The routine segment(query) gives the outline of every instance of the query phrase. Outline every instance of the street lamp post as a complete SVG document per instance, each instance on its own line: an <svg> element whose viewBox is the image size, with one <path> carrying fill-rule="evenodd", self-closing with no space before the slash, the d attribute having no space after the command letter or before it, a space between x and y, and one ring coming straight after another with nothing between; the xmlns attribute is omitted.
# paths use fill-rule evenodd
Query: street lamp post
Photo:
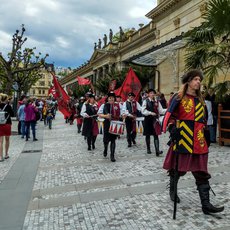
<svg viewBox="0 0 230 230"><path fill-rule="evenodd" d="M18 84L17 82L14 82L12 86L14 90L14 94L12 95L14 95L13 106L14 115L16 116L17 111L18 97L18 87L19 89Z"/></svg>

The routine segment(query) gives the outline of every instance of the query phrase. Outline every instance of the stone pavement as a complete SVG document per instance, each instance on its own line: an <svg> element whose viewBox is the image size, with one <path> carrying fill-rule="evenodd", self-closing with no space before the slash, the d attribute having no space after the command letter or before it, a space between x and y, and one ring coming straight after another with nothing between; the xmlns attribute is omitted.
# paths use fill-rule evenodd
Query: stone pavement
<svg viewBox="0 0 230 230"><path fill-rule="evenodd" d="M22 164L21 157L25 162L27 158L34 162L30 180L36 172L33 189L28 186L28 190L32 190L32 195L29 191L23 201L28 205L24 221L17 229L29 230L58 229L64 230L115 229L144 229L155 230L187 229L214 230L230 229L230 218L229 214L230 202L229 194L230 186L230 147L219 147L216 143L210 147L209 168L212 178L210 182L217 196L210 195L213 204L225 205L225 211L219 215L211 216L203 215L193 176L189 173L179 180L179 195L182 201L178 205L177 220L172 220L173 204L169 199L167 186L168 182L167 174L162 168L164 157L156 157L155 154L147 155L143 136L138 134L137 145L129 149L124 136L117 140L116 157L117 161L113 163L107 158L102 157L103 146L102 141L102 135L98 135L95 151L87 151L86 143L81 134L77 134L76 125L71 126L64 123L63 116L59 114L53 124L53 129L44 128L41 122L38 126L39 140L36 145L32 142L26 143L17 136L12 136L10 152L11 158L0 165L1 174L0 179L0 199L4 190L1 186L9 181L8 175L14 170L14 165ZM167 148L166 144L169 134L165 134L160 137L161 145L165 155ZM15 229L13 225L3 228L0 214L0 229ZM40 159L38 170L36 162ZM24 215L24 206L20 205ZM14 201L20 203L20 199Z"/></svg>

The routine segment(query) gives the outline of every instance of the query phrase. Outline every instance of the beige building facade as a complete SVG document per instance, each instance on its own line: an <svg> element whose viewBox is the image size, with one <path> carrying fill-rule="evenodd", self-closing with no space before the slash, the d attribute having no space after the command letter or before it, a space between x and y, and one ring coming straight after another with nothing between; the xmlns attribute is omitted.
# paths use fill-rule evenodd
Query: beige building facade
<svg viewBox="0 0 230 230"><path fill-rule="evenodd" d="M34 97L40 99L44 99L48 97L48 89L49 91L51 84L52 86L52 81L53 77L52 76L46 69L48 67L41 69L41 73L42 77L32 86L29 92L29 96L32 97ZM53 64L48 64L46 65L50 66L52 70L53 68Z"/></svg>
<svg viewBox="0 0 230 230"><path fill-rule="evenodd" d="M155 68L156 71L151 80L151 86L167 95L178 90L180 86L180 78L183 74L185 69L185 47L185 42L182 38L184 33L192 29L201 25L202 21L202 15L205 11L207 7L207 0L158 0L158 5L145 15L151 20L149 24L141 27L136 31L132 30L127 33L125 38L116 43L111 42L105 47L101 49L95 49L88 63L84 64L75 71L61 80L61 84L66 88L75 82L76 82L76 76L90 78L93 83L104 76L113 69L121 70L123 68L129 66L130 63L138 65L149 66Z"/></svg>

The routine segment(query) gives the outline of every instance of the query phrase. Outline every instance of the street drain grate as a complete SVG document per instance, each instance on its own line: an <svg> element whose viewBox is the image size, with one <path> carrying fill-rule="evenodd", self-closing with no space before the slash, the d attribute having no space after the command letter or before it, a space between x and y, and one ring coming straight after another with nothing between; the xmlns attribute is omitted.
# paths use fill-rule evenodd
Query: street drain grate
<svg viewBox="0 0 230 230"><path fill-rule="evenodd" d="M42 150L25 150L20 153L35 153L42 152Z"/></svg>

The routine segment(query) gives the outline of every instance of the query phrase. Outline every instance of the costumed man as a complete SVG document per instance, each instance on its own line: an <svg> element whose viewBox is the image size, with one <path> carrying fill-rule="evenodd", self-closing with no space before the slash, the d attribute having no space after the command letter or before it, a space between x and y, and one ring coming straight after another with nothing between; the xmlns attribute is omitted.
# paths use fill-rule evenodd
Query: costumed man
<svg viewBox="0 0 230 230"><path fill-rule="evenodd" d="M136 117L138 116L138 112L141 113L141 108L140 104L136 101L134 100L135 96L136 95L132 92L131 91L128 95L128 99L125 102L124 101L122 114L124 118L125 116L125 122L126 126L127 136L128 147L131 147L133 143L135 146L136 142L135 140L136 138Z"/></svg>
<svg viewBox="0 0 230 230"><path fill-rule="evenodd" d="M116 94L113 92L112 91L108 93L107 101L104 105L103 112L102 114L100 110L99 116L100 118L104 118L104 125L103 134L104 150L103 154L105 158L107 155L108 147L110 141L110 158L112 162L115 162L115 153L116 143L116 139L118 135L110 133L109 131L111 120L119 121L121 114L121 109L122 109L119 104L115 102Z"/></svg>
<svg viewBox="0 0 230 230"><path fill-rule="evenodd" d="M99 132L98 129L98 125L96 120L97 116L98 109L97 104L95 100L95 96L94 94L90 94L88 95L89 99L82 105L81 113L80 114L83 118L83 126L82 135L86 137L88 146L88 150L94 149L95 149L95 144L96 138Z"/></svg>
<svg viewBox="0 0 230 230"><path fill-rule="evenodd" d="M77 123L78 133L82 132L81 131L82 123L83 123L83 119L80 113L81 113L81 110L84 103L84 99L85 99L84 97L80 97L79 103L76 105L76 111Z"/></svg>
<svg viewBox="0 0 230 230"><path fill-rule="evenodd" d="M116 95L116 101L121 107L123 104L122 99L120 95Z"/></svg>
<svg viewBox="0 0 230 230"><path fill-rule="evenodd" d="M169 192L171 200L174 201L175 191L174 182L178 182L180 176L186 175L186 172L191 171L195 179L201 202L203 214L206 214L222 212L225 207L215 207L210 203L209 194L210 189L209 180L211 176L208 172L207 166L208 162L208 141L205 134L206 118L206 113L205 104L201 94L200 87L203 76L202 72L198 70L191 70L182 77L182 87L171 99L163 123L163 132L166 132L167 126L172 140L164 162L163 168L169 171L168 172L170 177L170 192ZM178 158L178 172L176 169L176 154ZM180 202L178 195L176 198L176 202ZM180 123L176 129L176 123Z"/></svg>
<svg viewBox="0 0 230 230"><path fill-rule="evenodd" d="M148 97L147 99L143 101L142 108L142 113L144 116L144 125L143 123L144 130L143 135L147 137L146 138L147 154L151 154L150 141L150 136L153 135L154 137L154 144L155 148L156 156L158 156L163 153L159 148L159 140L158 135L162 134L161 133L161 129L160 124L158 119L160 115L163 115L167 109L163 109L161 105L158 100L155 99L154 95L156 95L156 91L153 89L149 89L148 92Z"/></svg>

